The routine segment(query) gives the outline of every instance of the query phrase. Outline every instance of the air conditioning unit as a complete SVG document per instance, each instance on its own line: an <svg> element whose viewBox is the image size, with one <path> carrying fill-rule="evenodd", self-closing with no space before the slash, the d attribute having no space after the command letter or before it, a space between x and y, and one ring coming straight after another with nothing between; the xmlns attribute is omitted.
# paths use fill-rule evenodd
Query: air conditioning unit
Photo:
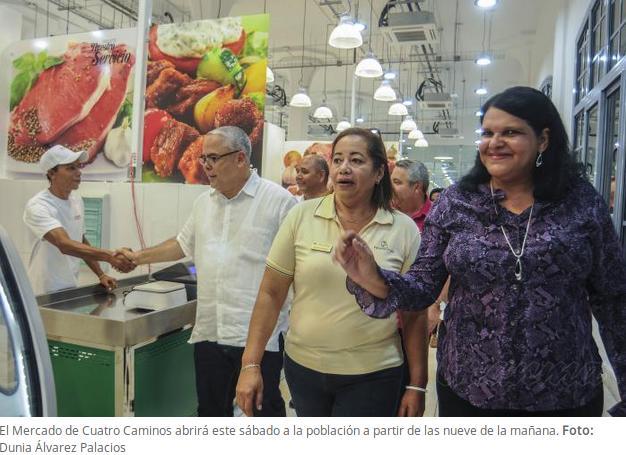
<svg viewBox="0 0 626 455"><path fill-rule="evenodd" d="M393 42L401 45L405 44L410 45L414 45L429 44L433 45L439 43L439 35L433 12L423 11L413 11L415 12L391 13L388 16L388 26L382 28L383 33Z"/></svg>
<svg viewBox="0 0 626 455"><path fill-rule="evenodd" d="M439 128L438 134L440 138L447 138L451 139L458 138L459 136L459 130L456 128Z"/></svg>
<svg viewBox="0 0 626 455"><path fill-rule="evenodd" d="M420 108L426 110L438 110L451 109L453 105L452 99L449 93L425 93L423 96L423 100L419 102Z"/></svg>

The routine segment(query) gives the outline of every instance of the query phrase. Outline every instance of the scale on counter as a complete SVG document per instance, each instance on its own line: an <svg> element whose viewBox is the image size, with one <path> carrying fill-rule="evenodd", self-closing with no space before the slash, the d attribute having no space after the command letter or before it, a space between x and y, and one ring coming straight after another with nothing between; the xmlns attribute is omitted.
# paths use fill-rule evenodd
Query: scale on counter
<svg viewBox="0 0 626 455"><path fill-rule="evenodd" d="M184 284L166 281L156 281L135 286L125 297L124 303L127 308L133 308L149 310L162 310L187 303L187 295Z"/></svg>

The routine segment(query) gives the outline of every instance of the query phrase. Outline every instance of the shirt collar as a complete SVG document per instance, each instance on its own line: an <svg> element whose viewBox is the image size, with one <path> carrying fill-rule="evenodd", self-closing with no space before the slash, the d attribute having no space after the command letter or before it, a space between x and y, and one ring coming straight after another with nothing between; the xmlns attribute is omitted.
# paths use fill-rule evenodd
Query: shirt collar
<svg viewBox="0 0 626 455"><path fill-rule="evenodd" d="M432 204L432 203L427 197L424 203L421 208L412 214L411 217L413 219L420 219L425 217L428 213L431 208Z"/></svg>
<svg viewBox="0 0 626 455"><path fill-rule="evenodd" d="M260 178L255 170L252 170L248 179L238 194L234 196L231 200L238 198L242 193L247 195L251 197L255 196L257 191L260 184ZM212 188L210 190L210 195L214 196L218 194L221 195L216 189Z"/></svg>
<svg viewBox="0 0 626 455"><path fill-rule="evenodd" d="M331 193L321 199L315 211L315 216L331 220L336 218L336 211L335 207L334 194ZM381 208L379 208L376 213L371 223L375 223L383 225L386 224L390 225L393 224L393 216L391 212Z"/></svg>

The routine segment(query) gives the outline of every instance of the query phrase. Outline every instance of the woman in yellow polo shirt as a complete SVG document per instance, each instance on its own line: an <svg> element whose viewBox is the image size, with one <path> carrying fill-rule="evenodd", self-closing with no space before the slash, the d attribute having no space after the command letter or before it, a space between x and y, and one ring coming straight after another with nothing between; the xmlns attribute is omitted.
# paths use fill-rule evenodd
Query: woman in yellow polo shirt
<svg viewBox="0 0 626 455"><path fill-rule="evenodd" d="M392 416L396 414L400 396L403 356L395 317L379 320L367 317L354 303L354 298L346 290L346 274L340 266L332 262L331 249L342 231L352 230L359 233L369 245L381 267L405 272L413 262L419 245L419 234L414 222L402 213L391 209L392 189L384 146L380 137L367 129L351 128L340 133L333 143L330 176L335 192L322 198L305 201L292 209L279 229L266 262L267 266L252 316L237 389L237 402L248 416L261 404L263 384L259 368L267 341L275 328L278 315L293 282L294 295L285 347L285 373L297 414L301 416ZM426 342L425 316L415 313L407 313L405 321L416 335L407 351L416 362L411 367L411 383L402 397L401 414L417 415L423 413L423 395L426 379L426 352L417 353Z"/></svg>

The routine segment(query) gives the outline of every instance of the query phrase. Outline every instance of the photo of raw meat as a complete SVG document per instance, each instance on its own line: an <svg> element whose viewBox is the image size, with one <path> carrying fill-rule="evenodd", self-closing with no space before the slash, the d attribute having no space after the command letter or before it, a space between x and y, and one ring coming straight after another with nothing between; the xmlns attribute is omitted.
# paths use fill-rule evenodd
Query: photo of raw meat
<svg viewBox="0 0 626 455"><path fill-rule="evenodd" d="M252 145L251 163L260 173L263 142L264 112L269 23L267 14L180 23L154 25L150 28L146 77L142 178L143 182L184 182L190 184L207 184L208 180L198 158L202 153L203 134L222 126L238 126L248 134Z"/></svg>
<svg viewBox="0 0 626 455"><path fill-rule="evenodd" d="M89 156L84 172L86 179L97 180L101 177L126 180L130 161L132 133L132 94L133 70L136 60L134 49L128 43L134 42L135 30L105 31L98 40L91 33L49 38L36 52L31 41L19 41L8 53L12 68L10 80L10 114L8 119L6 168L15 178L27 174L39 174L38 162L42 154L53 145L61 144L75 151L87 151Z"/></svg>

